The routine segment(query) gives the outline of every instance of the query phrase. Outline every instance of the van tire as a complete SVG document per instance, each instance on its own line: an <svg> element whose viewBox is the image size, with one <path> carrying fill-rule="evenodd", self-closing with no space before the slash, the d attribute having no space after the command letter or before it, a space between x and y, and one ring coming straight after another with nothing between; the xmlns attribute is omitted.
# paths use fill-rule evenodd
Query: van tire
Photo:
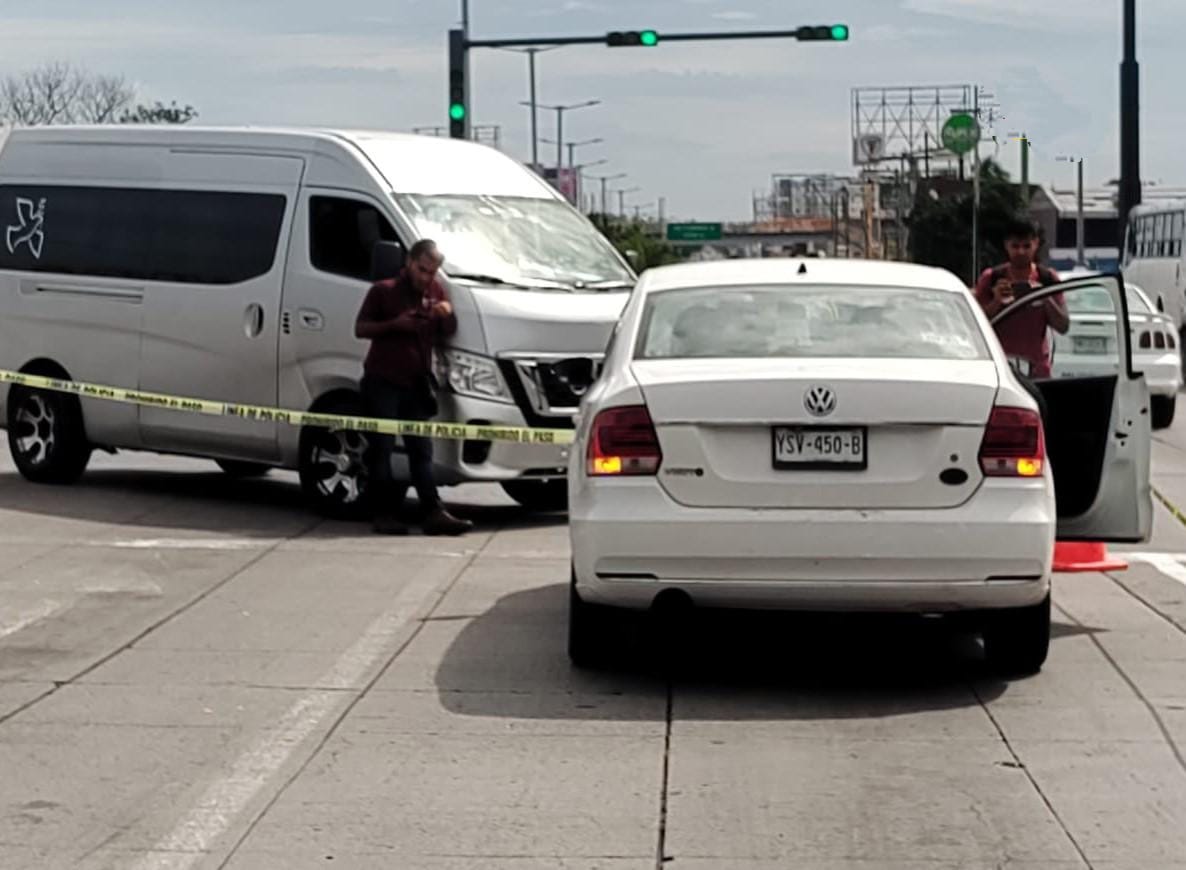
<svg viewBox="0 0 1186 870"><path fill-rule="evenodd" d="M234 479L248 479L266 476L271 470L271 466L265 464L231 460L216 460L217 464L225 474Z"/></svg>
<svg viewBox="0 0 1186 870"><path fill-rule="evenodd" d="M1173 422L1176 410L1176 396L1153 396L1151 399L1152 425L1155 430L1159 430L1169 428Z"/></svg>
<svg viewBox="0 0 1186 870"><path fill-rule="evenodd" d="M87 441L80 402L76 396L56 392L14 387L10 393L7 410L7 428L10 451L15 465L23 477L32 482L57 485L74 484L83 474L89 462L93 448Z"/></svg>
<svg viewBox="0 0 1186 870"><path fill-rule="evenodd" d="M998 673L1007 676L1028 676L1039 672L1047 658L1051 632L1051 597L1049 593L1042 602L1033 606L993 612L988 615L988 622L983 631L985 657L989 667Z"/></svg>
<svg viewBox="0 0 1186 870"><path fill-rule="evenodd" d="M299 476L306 500L317 513L329 519L352 521L365 519L369 515L367 455L369 448L365 434L352 431L332 430L316 427L303 427L299 441ZM362 397L343 394L315 407L317 413L346 416L364 416ZM347 459L348 470L340 474L330 461L342 457Z"/></svg>
<svg viewBox="0 0 1186 870"><path fill-rule="evenodd" d="M542 480L526 479L504 481L501 485L507 495L522 506L535 512L546 513L566 512L568 508L568 489L566 480L559 478Z"/></svg>

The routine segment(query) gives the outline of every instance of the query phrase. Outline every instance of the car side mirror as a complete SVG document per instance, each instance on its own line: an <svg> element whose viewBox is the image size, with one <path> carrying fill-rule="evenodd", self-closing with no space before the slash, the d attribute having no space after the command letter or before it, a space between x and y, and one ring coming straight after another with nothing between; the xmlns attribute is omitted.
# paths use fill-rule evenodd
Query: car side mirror
<svg viewBox="0 0 1186 870"><path fill-rule="evenodd" d="M376 282L397 277L402 271L405 265L407 253L403 245L399 242L387 241L379 241L373 245L371 255L371 279Z"/></svg>

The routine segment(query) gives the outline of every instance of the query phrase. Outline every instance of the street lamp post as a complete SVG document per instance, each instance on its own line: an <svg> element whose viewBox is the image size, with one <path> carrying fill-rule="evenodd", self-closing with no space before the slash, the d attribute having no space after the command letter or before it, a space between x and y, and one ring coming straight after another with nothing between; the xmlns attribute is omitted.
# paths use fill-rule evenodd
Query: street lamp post
<svg viewBox="0 0 1186 870"><path fill-rule="evenodd" d="M565 112L600 105L601 100L591 100L578 104L546 106L539 107L557 112L557 170L563 169L563 117ZM522 105L532 105L529 103L522 103Z"/></svg>
<svg viewBox="0 0 1186 870"><path fill-rule="evenodd" d="M640 191L641 187L636 186L628 189L619 189L617 192L619 199L619 217L624 220L626 216L625 203L625 198L628 194Z"/></svg>
<svg viewBox="0 0 1186 870"><path fill-rule="evenodd" d="M604 217L608 217L608 210L607 206L608 194L608 186L609 182L622 179L628 177L628 173L621 173L611 176L589 176L595 180L600 181L601 185L601 213Z"/></svg>
<svg viewBox="0 0 1186 870"><path fill-rule="evenodd" d="M595 138L576 142L564 143L568 150L568 165L570 169L575 169L576 165L575 160L575 152L576 148L595 144L600 144L605 141L601 138ZM558 144L558 140L552 140L544 138L539 141L549 144Z"/></svg>
<svg viewBox="0 0 1186 870"><path fill-rule="evenodd" d="M529 89L529 101L521 104L530 108L532 163L533 168L539 169L539 155L538 150L540 139L538 133L538 113L536 59L537 54L559 48L559 46L538 47L534 46L524 49L517 49L509 48L505 50L528 55Z"/></svg>

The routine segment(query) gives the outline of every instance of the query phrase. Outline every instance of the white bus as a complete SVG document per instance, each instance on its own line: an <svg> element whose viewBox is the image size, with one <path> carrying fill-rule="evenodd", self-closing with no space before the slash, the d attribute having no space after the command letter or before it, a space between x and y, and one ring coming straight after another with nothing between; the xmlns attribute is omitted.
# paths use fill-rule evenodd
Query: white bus
<svg viewBox="0 0 1186 870"><path fill-rule="evenodd" d="M1170 316L1181 333L1186 325L1186 275L1182 269L1186 253L1186 201L1164 201L1137 206L1130 214L1122 260L1122 270L1125 280L1141 286L1159 309Z"/></svg>

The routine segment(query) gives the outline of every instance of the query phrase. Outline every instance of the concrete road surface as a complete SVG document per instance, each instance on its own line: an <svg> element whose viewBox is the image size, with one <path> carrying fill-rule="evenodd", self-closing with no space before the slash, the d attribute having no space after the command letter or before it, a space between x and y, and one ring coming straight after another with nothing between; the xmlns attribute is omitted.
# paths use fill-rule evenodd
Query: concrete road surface
<svg viewBox="0 0 1186 870"><path fill-rule="evenodd" d="M29 486L0 459L0 868L385 868L677 868L681 870L805 868L1186 868L1186 518L1159 504L1155 540L1131 553L1128 572L1058 577L1052 657L1041 676L1007 683L985 672L975 643L934 623L713 617L684 625L664 642L643 638L637 667L594 675L571 670L564 652L568 559L563 518L531 517L488 488L460 489L450 495L480 530L464 540L378 539L362 526L324 522L305 512L290 474L244 482L225 479L212 463L127 455L98 458L81 485L64 489ZM1157 438L1155 478L1165 502L1186 508L1186 424Z"/></svg>

